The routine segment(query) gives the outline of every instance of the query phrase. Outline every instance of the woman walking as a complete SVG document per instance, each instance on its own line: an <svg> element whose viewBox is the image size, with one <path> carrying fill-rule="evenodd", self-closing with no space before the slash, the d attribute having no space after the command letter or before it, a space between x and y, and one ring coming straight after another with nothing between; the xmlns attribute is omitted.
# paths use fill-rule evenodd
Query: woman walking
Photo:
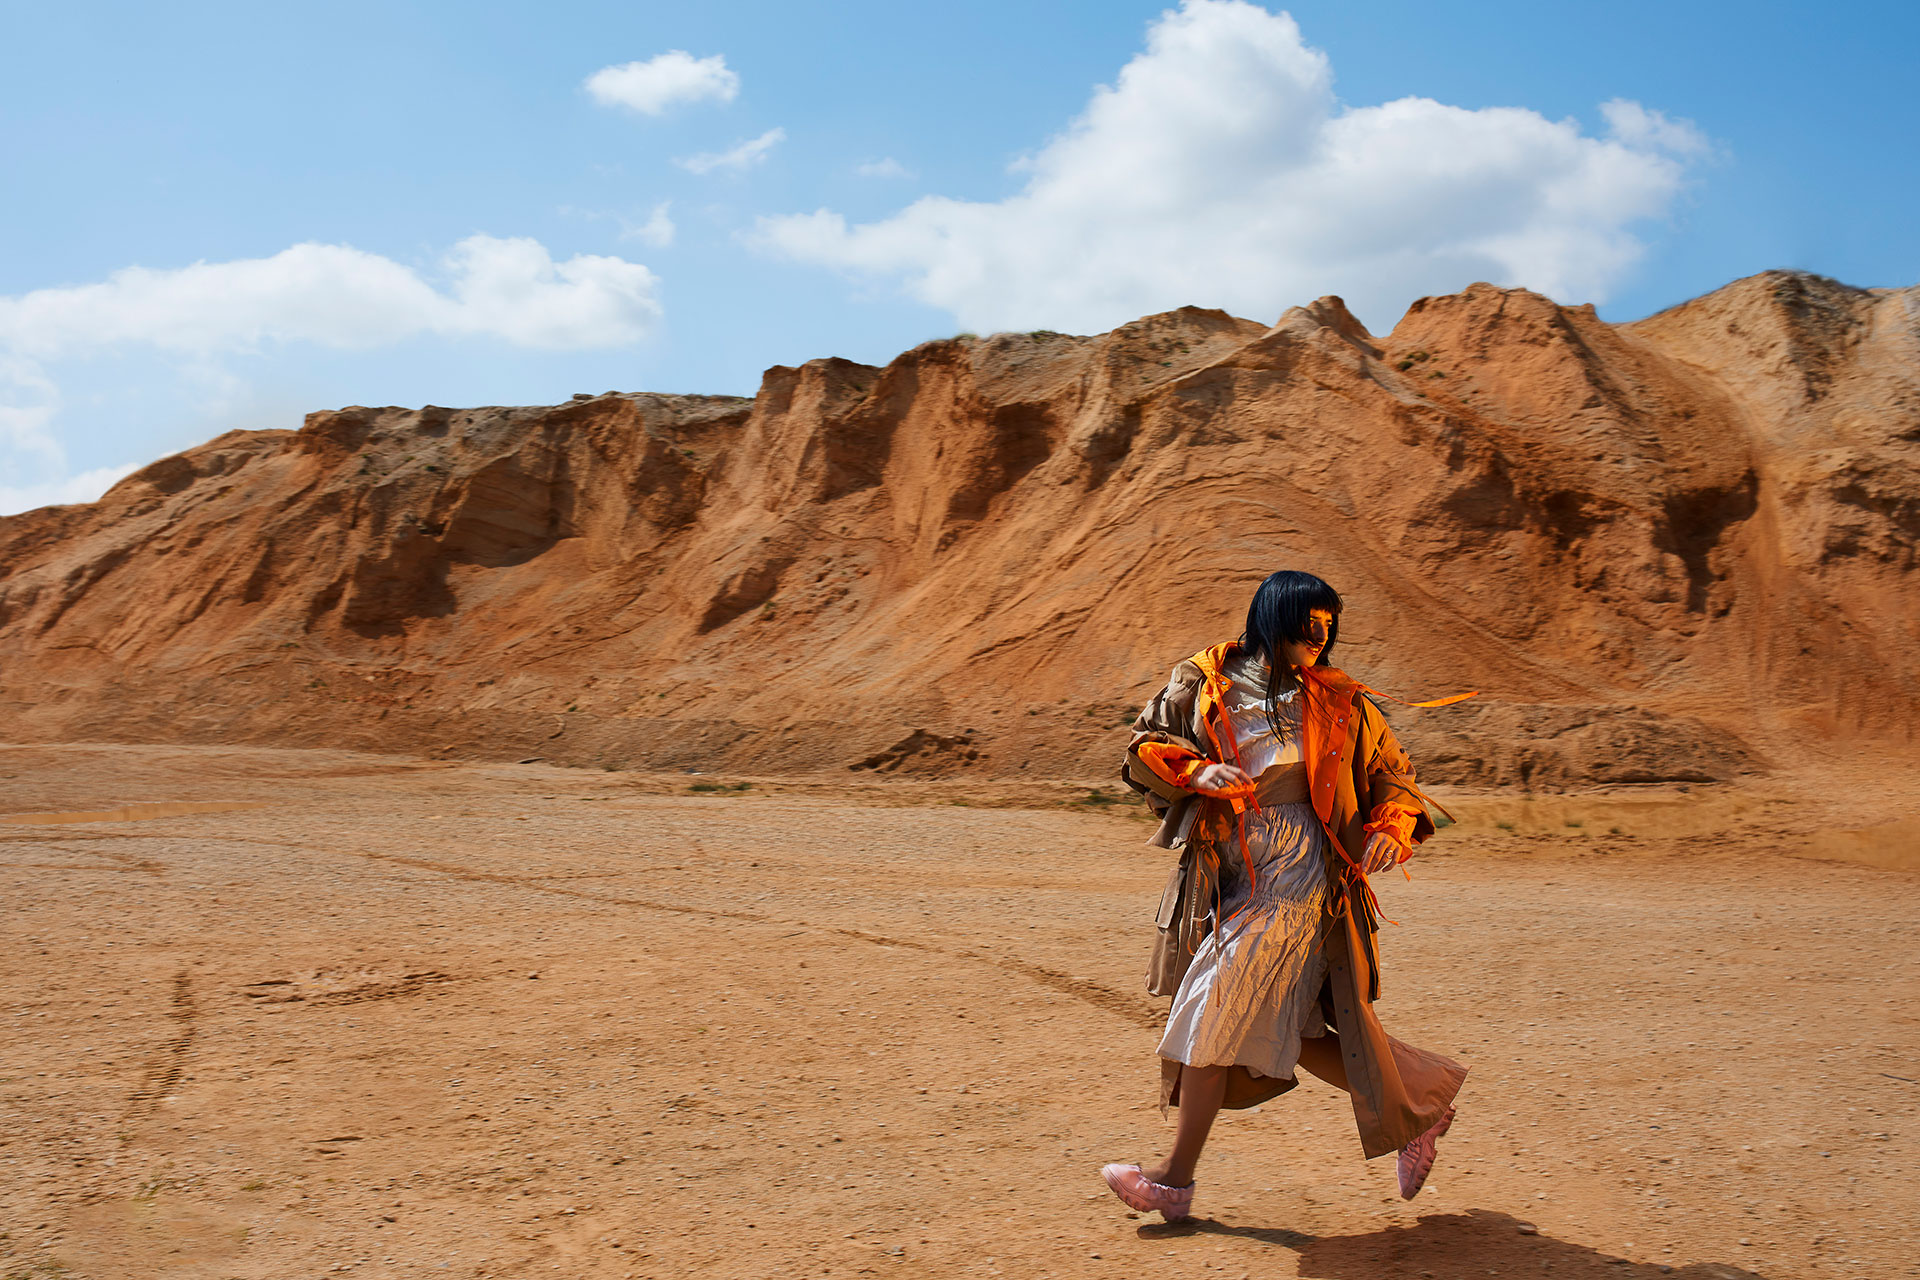
<svg viewBox="0 0 1920 1280"><path fill-rule="evenodd" d="M1208 648L1176 667L1167 686L1136 719L1124 776L1163 819L1152 844L1183 850L1156 917L1161 930L1147 978L1150 992L1174 997L1162 1043L1162 1104L1179 1107L1175 1142L1167 1157L1145 1165L1109 1164L1102 1175L1125 1204L1173 1221L1190 1215L1196 1165L1219 1109L1252 1107L1295 1086L1297 1066L1349 1093L1365 1157L1397 1152L1400 1193L1410 1199L1425 1182L1466 1072L1463 1065L1387 1036L1370 1008L1378 996L1377 905L1366 877L1402 863L1433 830L1410 762L1362 685L1330 665L1343 603L1331 586L1311 574L1283 570L1264 580L1253 598L1242 639Z"/></svg>

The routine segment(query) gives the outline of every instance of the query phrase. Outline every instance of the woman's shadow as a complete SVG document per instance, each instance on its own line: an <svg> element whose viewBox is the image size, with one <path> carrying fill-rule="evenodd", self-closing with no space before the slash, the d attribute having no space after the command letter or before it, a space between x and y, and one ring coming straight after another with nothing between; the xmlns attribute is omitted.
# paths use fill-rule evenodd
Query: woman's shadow
<svg viewBox="0 0 1920 1280"><path fill-rule="evenodd" d="M1476 1209L1461 1213L1422 1216L1413 1226L1395 1226L1361 1234L1318 1236L1287 1229L1239 1226L1202 1218L1179 1223L1142 1226L1138 1234L1148 1240L1194 1235L1236 1236L1286 1248L1297 1254L1297 1274L1304 1280L1425 1280L1482 1280L1491 1269L1506 1275L1585 1274L1623 1280L1767 1280L1758 1273L1723 1263L1693 1262L1686 1265L1634 1262L1537 1233L1523 1232L1521 1220L1500 1212Z"/></svg>

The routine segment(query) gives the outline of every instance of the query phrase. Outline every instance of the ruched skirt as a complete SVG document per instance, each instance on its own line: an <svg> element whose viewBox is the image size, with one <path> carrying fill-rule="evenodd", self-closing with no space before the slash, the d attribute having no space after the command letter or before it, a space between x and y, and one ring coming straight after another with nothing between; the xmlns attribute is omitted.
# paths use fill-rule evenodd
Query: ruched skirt
<svg viewBox="0 0 1920 1280"><path fill-rule="evenodd" d="M1201 943L1174 997L1159 1056L1194 1067L1239 1065L1266 1077L1292 1078L1303 1038L1325 1034L1317 998L1326 977L1324 938L1328 893L1325 868L1327 836L1308 802L1270 805L1245 815L1248 850L1256 870L1252 893L1222 904L1223 921Z"/></svg>

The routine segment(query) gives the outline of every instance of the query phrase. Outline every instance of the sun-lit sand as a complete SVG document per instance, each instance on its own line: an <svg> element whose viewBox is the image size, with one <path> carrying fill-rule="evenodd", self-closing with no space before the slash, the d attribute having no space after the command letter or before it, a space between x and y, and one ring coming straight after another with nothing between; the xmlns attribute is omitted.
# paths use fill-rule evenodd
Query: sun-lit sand
<svg viewBox="0 0 1920 1280"><path fill-rule="evenodd" d="M1428 1192L1401 1203L1388 1162L1363 1163L1340 1097L1313 1082L1253 1113L1228 1114L1202 1168L1197 1223L1173 1229L1131 1215L1101 1187L1099 1163L1149 1154L1168 1134L1154 1106L1158 1007L1140 983L1165 855L1146 849L1136 806L1087 804L1087 786L823 785L469 764L319 751L86 745L0 748L1 850L0 1274L38 1277L1040 1275L1475 1276L1892 1276L1910 1273L1920 988L1910 926L1920 895L1913 872L1798 857L1819 817L1773 794L1622 792L1539 800L1456 797L1462 822L1428 846L1411 882L1385 882L1383 1020L1402 1036L1459 1054L1474 1069Z"/></svg>

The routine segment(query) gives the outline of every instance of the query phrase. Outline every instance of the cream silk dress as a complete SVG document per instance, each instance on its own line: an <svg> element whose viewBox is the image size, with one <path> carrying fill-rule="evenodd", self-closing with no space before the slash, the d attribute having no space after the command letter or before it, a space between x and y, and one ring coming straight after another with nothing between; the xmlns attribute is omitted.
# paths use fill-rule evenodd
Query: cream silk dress
<svg viewBox="0 0 1920 1280"><path fill-rule="evenodd" d="M1173 1000L1159 1055L1194 1067L1240 1065L1263 1077L1292 1078L1303 1038L1325 1034L1317 998L1326 977L1323 940L1329 894L1325 866L1328 838L1308 802L1250 806L1244 816L1247 845L1256 872L1253 893L1239 877L1236 896L1222 902L1220 926L1203 939ZM1283 695L1276 708L1281 731L1276 735L1264 710L1267 665L1257 659L1235 658L1223 672L1231 683L1225 703L1245 771L1265 785L1302 768L1299 694Z"/></svg>

